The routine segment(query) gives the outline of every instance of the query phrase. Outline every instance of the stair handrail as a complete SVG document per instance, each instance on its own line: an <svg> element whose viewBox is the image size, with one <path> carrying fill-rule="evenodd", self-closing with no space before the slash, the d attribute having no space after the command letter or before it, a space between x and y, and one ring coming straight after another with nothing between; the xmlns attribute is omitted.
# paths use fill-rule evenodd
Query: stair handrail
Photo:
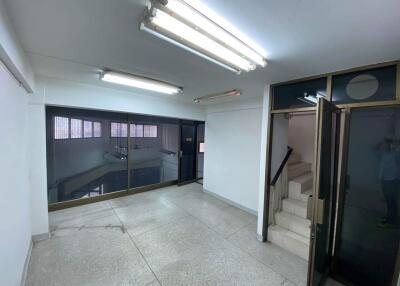
<svg viewBox="0 0 400 286"><path fill-rule="evenodd" d="M270 183L271 187L270 222L274 226L276 223L275 214L281 210L282 206L282 201L285 196L287 196L287 172L285 167L293 151L293 147L287 146L287 152L278 169L275 175Z"/></svg>
<svg viewBox="0 0 400 286"><path fill-rule="evenodd" d="M293 152L293 148L289 146L287 146L288 149L286 154L277 171L270 184L271 186L275 186L275 185L281 174L292 153Z"/></svg>

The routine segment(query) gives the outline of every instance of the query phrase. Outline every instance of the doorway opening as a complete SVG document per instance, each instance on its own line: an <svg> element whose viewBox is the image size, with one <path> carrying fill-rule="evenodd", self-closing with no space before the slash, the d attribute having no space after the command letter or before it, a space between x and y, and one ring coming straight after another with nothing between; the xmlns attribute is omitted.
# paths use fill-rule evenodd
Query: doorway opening
<svg viewBox="0 0 400 286"><path fill-rule="evenodd" d="M309 253L310 231L312 207L312 191L314 178L312 168L315 150L315 125L316 119L315 112L303 112L301 113L286 113L273 115L273 133L271 159L271 172L272 176L271 189L270 225L268 229L268 241L269 241L308 261Z"/></svg>
<svg viewBox="0 0 400 286"><path fill-rule="evenodd" d="M400 196L400 106L339 108L326 100L320 98L315 112L283 113L272 114L272 136L270 150L270 161L269 224L267 232L267 240L308 261L308 285L324 285L327 277L331 276L345 285L377 285L388 286L397 285L399 261L398 256L400 237L400 214L398 208Z"/></svg>

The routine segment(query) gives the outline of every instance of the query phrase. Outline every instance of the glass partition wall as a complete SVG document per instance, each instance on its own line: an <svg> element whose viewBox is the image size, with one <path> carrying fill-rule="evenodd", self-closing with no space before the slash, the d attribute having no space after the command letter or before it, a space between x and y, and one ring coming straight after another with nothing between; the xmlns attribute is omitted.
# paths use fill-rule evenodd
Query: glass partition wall
<svg viewBox="0 0 400 286"><path fill-rule="evenodd" d="M130 187L133 188L157 184L174 181L178 179L179 122L177 120L171 119L137 115L130 116L130 156L129 160L130 168Z"/></svg>
<svg viewBox="0 0 400 286"><path fill-rule="evenodd" d="M124 126L128 120L127 115L116 113L62 108L48 107L46 111L47 139L47 158L48 198L49 204L72 200L92 197L114 192L122 191L127 189L127 172L128 168L127 161L127 151L128 143L127 136L123 136Z"/></svg>
<svg viewBox="0 0 400 286"><path fill-rule="evenodd" d="M178 178L179 162L179 136L180 120L176 119L101 111L56 107L46 107L47 153L48 193L49 210L53 210L69 206L81 204L104 199L108 197L115 197L176 183Z"/></svg>

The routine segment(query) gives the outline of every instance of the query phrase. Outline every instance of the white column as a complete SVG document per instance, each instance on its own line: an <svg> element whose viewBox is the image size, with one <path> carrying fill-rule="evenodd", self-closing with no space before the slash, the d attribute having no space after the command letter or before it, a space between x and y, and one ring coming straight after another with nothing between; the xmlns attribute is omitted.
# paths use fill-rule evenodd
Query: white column
<svg viewBox="0 0 400 286"><path fill-rule="evenodd" d="M270 85L266 85L265 87L263 99L262 125L261 128L261 143L260 156L259 189L258 214L257 236L260 241L265 240L262 236L262 232L264 221L263 222L264 206L264 197L265 181L266 159L267 137L269 124L268 120L270 96Z"/></svg>

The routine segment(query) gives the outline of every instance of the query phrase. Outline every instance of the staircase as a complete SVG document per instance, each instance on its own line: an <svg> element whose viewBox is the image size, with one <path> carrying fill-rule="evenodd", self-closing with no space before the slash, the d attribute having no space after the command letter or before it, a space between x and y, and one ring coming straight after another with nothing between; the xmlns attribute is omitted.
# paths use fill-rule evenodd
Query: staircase
<svg viewBox="0 0 400 286"><path fill-rule="evenodd" d="M288 162L288 197L282 199L282 203L281 210L275 213L275 224L269 226L268 233L268 241L273 243L308 261L309 254L310 232L310 210L311 204L310 199L312 194L313 180L313 175L311 171L311 164L302 162L299 154L293 153Z"/></svg>

